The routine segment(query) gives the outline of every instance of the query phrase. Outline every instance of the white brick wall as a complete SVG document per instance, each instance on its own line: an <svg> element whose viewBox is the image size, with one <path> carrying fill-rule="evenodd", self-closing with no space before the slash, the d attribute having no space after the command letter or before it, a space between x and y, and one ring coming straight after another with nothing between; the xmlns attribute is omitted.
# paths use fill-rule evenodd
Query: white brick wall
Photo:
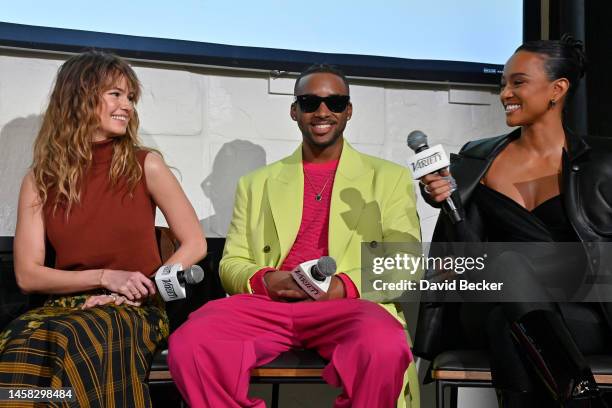
<svg viewBox="0 0 612 408"><path fill-rule="evenodd" d="M137 63L135 67L144 88L143 97L138 107L141 120L141 135L145 143L162 151L168 163L178 170L180 181L209 236L224 236L230 218L235 184L240 175L264 164L280 159L294 150L301 139L297 125L289 118L289 106L293 98L285 92L292 87L286 79L270 85L270 79L266 74ZM430 136L430 144L442 143L449 152L456 152L465 141L507 132L503 112L494 89L452 87L459 91L449 95L449 86L359 80L352 83L350 90L355 112L344 135L358 150L405 165L410 152L406 145L406 134L415 129L420 129ZM31 162L31 147L58 67L64 61L64 57L14 51L8 53L0 49L0 187L0 235L14 235L17 199L21 180ZM424 241L430 239L437 212L423 203L419 196L419 211L422 223ZM164 219L158 215L158 222L163 225Z"/></svg>
<svg viewBox="0 0 612 408"><path fill-rule="evenodd" d="M146 144L161 150L169 164L178 169L181 182L199 217L209 228L208 235L223 237L231 209L233 192L236 180L243 172L278 159L292 152L300 141L300 133L288 114L292 97L287 94L270 93L269 77L262 73L239 73L231 71L135 64L144 92L138 108L141 119L141 136ZM406 134L415 129L421 129L430 136L430 144L441 143L450 151L456 151L467 140L506 132L502 110L493 89L461 87L455 89L452 104L448 86L359 80L353 82L351 89L354 113L345 133L347 139L361 151L404 164L410 153L405 144ZM0 51L0 201L0 235L14 235L17 196L21 180L31 160L31 145L49 94L56 71L64 57L14 52L4 56ZM419 210L422 219L424 240L430 237L436 211L420 203ZM224 156L213 173L213 163L221 150Z"/></svg>

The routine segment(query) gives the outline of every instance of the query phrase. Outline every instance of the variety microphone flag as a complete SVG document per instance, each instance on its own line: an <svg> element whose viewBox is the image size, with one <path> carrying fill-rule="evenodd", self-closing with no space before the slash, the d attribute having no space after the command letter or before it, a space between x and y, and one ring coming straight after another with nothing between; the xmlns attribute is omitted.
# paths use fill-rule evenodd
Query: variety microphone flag
<svg viewBox="0 0 612 408"><path fill-rule="evenodd" d="M193 265L188 268L184 269L181 264L162 265L156 273L154 279L157 287L165 302L187 298L186 287L187 284L196 284L202 281L204 277L204 270L198 265Z"/></svg>
<svg viewBox="0 0 612 408"><path fill-rule="evenodd" d="M428 146L427 137L422 131L416 130L410 133L407 138L407 146L417 153L409 162L415 181L429 174L436 173L441 170L446 168L451 164L441 144L430 147ZM455 203L451 197L447 197L442 205L445 212L449 217L454 225L463 220Z"/></svg>
<svg viewBox="0 0 612 408"><path fill-rule="evenodd" d="M449 166L450 162L443 147L439 144L431 147L428 146L427 141L427 137L422 131L413 131L408 135L407 142L408 146L416 153L409 162L412 173L415 180L419 179L428 174L434 173Z"/></svg>
<svg viewBox="0 0 612 408"><path fill-rule="evenodd" d="M336 262L332 257L324 256L319 259L312 260L301 263L291 272L292 276L298 285L310 296L315 299L318 299L327 293L331 282L332 277L336 272Z"/></svg>

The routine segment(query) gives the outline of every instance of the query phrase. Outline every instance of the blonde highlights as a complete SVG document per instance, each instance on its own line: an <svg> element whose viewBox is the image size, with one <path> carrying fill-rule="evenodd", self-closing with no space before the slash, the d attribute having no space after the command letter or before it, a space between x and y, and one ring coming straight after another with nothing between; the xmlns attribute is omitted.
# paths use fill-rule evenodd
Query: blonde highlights
<svg viewBox="0 0 612 408"><path fill-rule="evenodd" d="M98 51L90 51L70 58L60 67L43 120L42 125L35 142L32 169L41 204L52 203L55 210L59 204L65 207L68 214L72 206L80 201L80 193L84 176L92 161L92 138L101 125L97 110L101 103L102 93L110 88L122 78L126 79L130 92L134 95L133 102L137 102L141 94L140 82L132 68L122 59L112 54ZM125 135L113 138L113 156L109 173L111 184L116 185L120 179L124 179L131 192L144 173L136 157L136 151L143 149L137 133L139 125L138 114L134 108ZM51 198L51 192L55 192Z"/></svg>

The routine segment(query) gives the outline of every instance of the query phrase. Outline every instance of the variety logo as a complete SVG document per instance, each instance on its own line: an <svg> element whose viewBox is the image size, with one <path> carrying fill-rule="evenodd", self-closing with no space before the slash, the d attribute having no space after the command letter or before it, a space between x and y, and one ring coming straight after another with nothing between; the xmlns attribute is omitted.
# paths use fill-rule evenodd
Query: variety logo
<svg viewBox="0 0 612 408"><path fill-rule="evenodd" d="M416 162L412 164L413 169L413 172L420 169L427 167L437 162L442 160L442 156L440 152L436 152L431 155L420 159L416 161Z"/></svg>
<svg viewBox="0 0 612 408"><path fill-rule="evenodd" d="M309 281L306 277L299 273L296 274L298 280L303 284L301 286L306 290L312 292L315 296L319 293L319 289Z"/></svg>
<svg viewBox="0 0 612 408"><path fill-rule="evenodd" d="M175 291L174 287L171 280L169 279L162 279L162 282L165 290L169 298L173 299L178 298L178 296Z"/></svg>

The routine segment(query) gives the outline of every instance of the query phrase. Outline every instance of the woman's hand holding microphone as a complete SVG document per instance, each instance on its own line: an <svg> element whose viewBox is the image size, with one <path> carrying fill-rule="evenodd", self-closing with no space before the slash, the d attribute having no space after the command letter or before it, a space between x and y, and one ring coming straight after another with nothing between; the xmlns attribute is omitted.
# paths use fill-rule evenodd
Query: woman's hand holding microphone
<svg viewBox="0 0 612 408"><path fill-rule="evenodd" d="M455 180L451 175L448 169L446 168L436 173L428 174L422 177L419 182L424 186L424 190L430 197L434 201L439 203L442 202L451 196L452 192L456 191L457 185Z"/></svg>

